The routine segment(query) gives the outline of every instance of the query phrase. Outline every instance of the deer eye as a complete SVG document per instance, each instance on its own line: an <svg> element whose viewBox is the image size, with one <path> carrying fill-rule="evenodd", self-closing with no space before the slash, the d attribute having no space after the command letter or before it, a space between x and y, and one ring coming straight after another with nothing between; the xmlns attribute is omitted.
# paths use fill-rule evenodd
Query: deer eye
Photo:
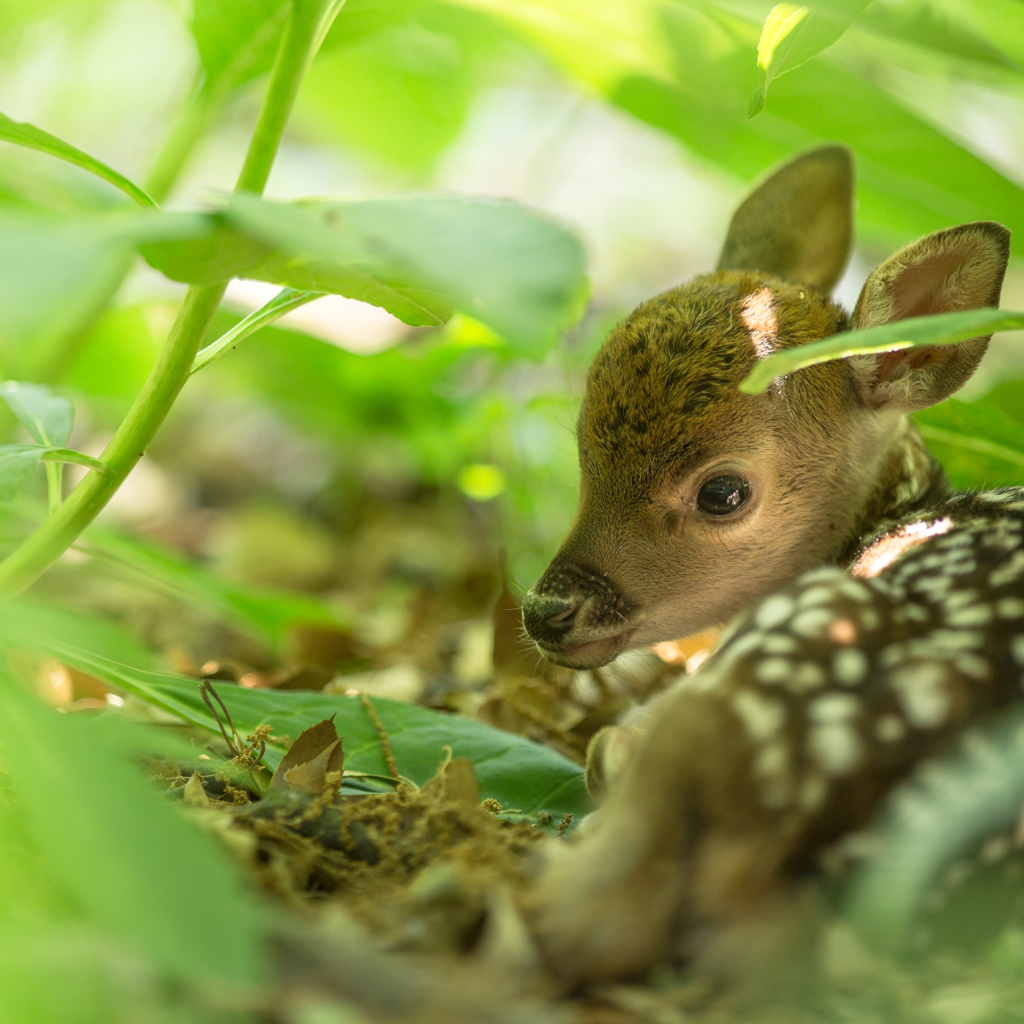
<svg viewBox="0 0 1024 1024"><path fill-rule="evenodd" d="M720 476L708 480L701 488L697 496L697 506L704 512L719 516L726 515L737 510L748 500L750 493L749 483L745 479L734 476Z"/></svg>

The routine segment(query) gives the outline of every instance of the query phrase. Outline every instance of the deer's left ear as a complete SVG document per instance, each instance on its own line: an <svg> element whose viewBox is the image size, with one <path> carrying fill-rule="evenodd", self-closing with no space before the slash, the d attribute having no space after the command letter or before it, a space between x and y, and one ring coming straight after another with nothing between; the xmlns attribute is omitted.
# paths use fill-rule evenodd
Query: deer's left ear
<svg viewBox="0 0 1024 1024"><path fill-rule="evenodd" d="M982 221L940 231L925 237L894 254L868 277L853 314L854 327L860 329L908 318L997 305L1008 260L1010 232L998 223ZM919 347L850 359L865 399L876 408L907 412L921 409L947 399L970 378L985 352L991 334L951 345Z"/></svg>

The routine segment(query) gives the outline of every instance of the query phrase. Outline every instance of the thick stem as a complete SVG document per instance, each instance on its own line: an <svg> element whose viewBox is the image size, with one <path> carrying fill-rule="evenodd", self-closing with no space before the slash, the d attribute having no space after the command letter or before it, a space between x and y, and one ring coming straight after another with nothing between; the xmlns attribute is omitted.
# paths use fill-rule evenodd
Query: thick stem
<svg viewBox="0 0 1024 1024"><path fill-rule="evenodd" d="M109 501L148 446L187 379L195 356L226 289L226 281L210 285L190 287L172 330L138 398L101 457L109 468L108 473L89 472L67 500L0 565L0 597L13 597L28 587L69 547ZM266 185L301 79L323 35L325 7L336 13L340 3L294 0L294 12L282 42L264 101L236 189L260 193Z"/></svg>

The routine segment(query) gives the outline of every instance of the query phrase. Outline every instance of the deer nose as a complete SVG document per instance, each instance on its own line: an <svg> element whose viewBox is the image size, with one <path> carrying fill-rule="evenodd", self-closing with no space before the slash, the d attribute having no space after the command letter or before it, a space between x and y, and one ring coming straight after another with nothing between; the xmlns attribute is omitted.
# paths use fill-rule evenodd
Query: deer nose
<svg viewBox="0 0 1024 1024"><path fill-rule="evenodd" d="M523 622L528 633L537 642L557 643L571 629L574 617L581 603L581 599L576 595L566 597L541 594L530 591L525 596L523 606Z"/></svg>

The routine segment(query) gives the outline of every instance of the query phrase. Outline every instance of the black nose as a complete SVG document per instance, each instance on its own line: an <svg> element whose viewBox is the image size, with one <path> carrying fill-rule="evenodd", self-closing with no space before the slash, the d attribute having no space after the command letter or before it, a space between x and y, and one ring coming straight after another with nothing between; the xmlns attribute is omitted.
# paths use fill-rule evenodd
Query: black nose
<svg viewBox="0 0 1024 1024"><path fill-rule="evenodd" d="M530 590L525 596L522 610L524 626L531 637L538 642L557 643L572 627L575 614L581 602L577 596L566 597L547 595L539 595Z"/></svg>

